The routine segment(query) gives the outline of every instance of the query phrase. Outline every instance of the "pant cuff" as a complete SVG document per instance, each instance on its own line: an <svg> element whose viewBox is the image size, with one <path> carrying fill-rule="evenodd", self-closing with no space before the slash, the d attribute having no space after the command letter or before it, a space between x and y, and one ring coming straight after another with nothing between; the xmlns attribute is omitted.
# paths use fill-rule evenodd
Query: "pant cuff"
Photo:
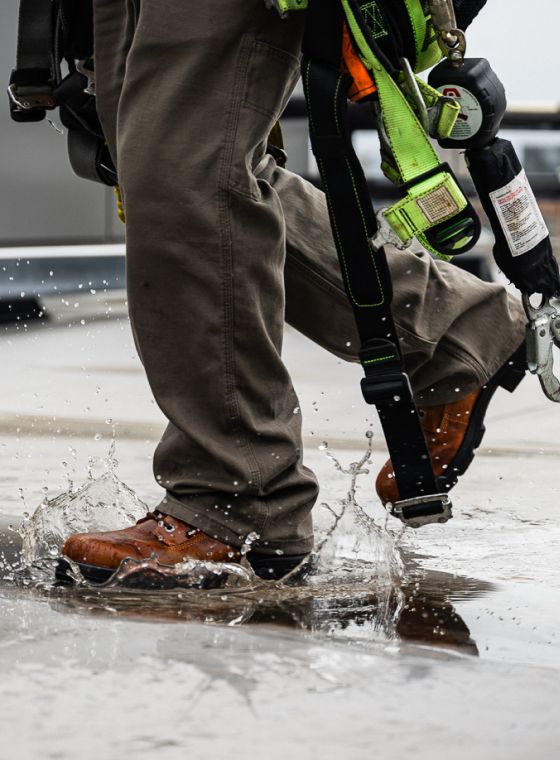
<svg viewBox="0 0 560 760"><path fill-rule="evenodd" d="M171 495L167 495L158 506L157 511L174 517L233 547L240 548L244 545L246 537L251 533L256 533L260 536L251 543L251 550L266 555L275 555L280 551L285 555L297 555L306 554L312 551L314 546L314 535L269 539L259 533L261 526L268 521L268 515L264 518L257 518L250 524L246 514L251 512L249 504L240 504L236 499L236 507L241 507L244 514L243 519L239 520L237 515L225 518L223 522L209 514L214 508L216 501L216 496L209 497L202 494L187 497L189 501L182 501ZM235 526L227 525L227 521L236 522Z"/></svg>
<svg viewBox="0 0 560 760"><path fill-rule="evenodd" d="M504 365L523 343L525 339L525 322L519 321L513 328L507 339L500 335L500 343L493 358L483 365L471 354L464 348L447 340L441 342L438 348L441 360L446 353L449 357L448 375L444 380L430 382L428 386L421 389L414 389L414 395L416 402L423 406L431 406L445 404L460 400L488 382ZM457 386L461 391L456 391Z"/></svg>

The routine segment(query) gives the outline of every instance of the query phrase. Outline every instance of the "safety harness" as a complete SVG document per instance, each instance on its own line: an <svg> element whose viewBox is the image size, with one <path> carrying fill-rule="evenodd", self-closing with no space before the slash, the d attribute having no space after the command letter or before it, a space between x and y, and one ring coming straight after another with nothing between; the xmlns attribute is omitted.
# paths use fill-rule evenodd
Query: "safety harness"
<svg viewBox="0 0 560 760"><path fill-rule="evenodd" d="M110 156L96 110L95 99L95 77L93 67L93 28L91 3L72 0L20 0L16 67L12 72L8 89L12 120L23 123L43 121L48 113L58 108L61 121L68 131L68 151L73 170L80 177L114 187L117 182L116 171Z"/></svg>
<svg viewBox="0 0 560 760"><path fill-rule="evenodd" d="M392 461L400 500L390 507L393 514L414 528L430 522L446 522L451 516L451 503L448 493L457 480L451 472L436 478L405 366L391 309L392 283L385 253L387 243L403 249L416 237L433 254L446 259L452 254L470 249L476 243L480 229L478 218L447 165L440 162L428 135L448 137L460 112L458 104L417 79L414 69L437 62L442 55L435 35L431 33L423 6L417 2L401 2L408 29L413 30L405 59L406 44L394 51L390 23L380 3L353 0L309 2L302 74L309 116L311 142L327 197L333 232L345 286L353 309L361 341L360 359L365 375L361 386L366 403L376 405ZM362 63L371 74L373 88L357 101L371 101L380 137L384 173L400 188L401 200L376 215L373 210L365 176L356 155L347 126L348 93L352 91L354 66L347 55L341 67L341 52L347 34ZM384 50L379 42L385 38L387 43Z"/></svg>
<svg viewBox="0 0 560 760"><path fill-rule="evenodd" d="M470 250L480 238L480 221L448 164L441 163L432 142L465 149L470 172L496 237L495 257L502 269L522 291L528 318L529 369L537 374L548 397L560 402L560 383L552 371L552 346L560 346L560 312L551 300L560 293L560 280L548 233L511 143L496 138L506 105L504 89L485 59L464 59L466 42L456 18L465 29L487 0L263 0L282 15L307 8L306 31L303 46L302 75L308 110L311 142L327 198L332 229L346 291L354 313L361 342L359 357L365 373L361 384L365 401L377 407L392 462L400 499L390 507L392 513L413 528L451 518L449 491L458 479L451 470L436 478L407 373L391 308L393 292L385 248L390 245L403 250L416 238L430 253L445 260ZM117 178L96 112L91 3L72 0L21 0L17 60L9 86L11 116L18 122L37 122L58 106L62 123L68 128L70 161L77 175L116 187ZM365 176L352 144L347 119L349 100L370 104L380 140L383 173L399 188L400 200L375 214ZM465 125L467 103L475 110L476 130ZM529 294L542 293L542 305L536 310L530 305ZM427 84L417 74L434 66Z"/></svg>

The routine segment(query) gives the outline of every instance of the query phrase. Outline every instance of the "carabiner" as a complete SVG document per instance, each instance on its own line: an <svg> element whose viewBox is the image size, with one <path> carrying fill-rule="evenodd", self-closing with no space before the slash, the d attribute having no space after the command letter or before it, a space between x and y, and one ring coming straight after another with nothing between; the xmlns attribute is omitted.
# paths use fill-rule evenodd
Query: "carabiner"
<svg viewBox="0 0 560 760"><path fill-rule="evenodd" d="M543 297L539 306L533 307L527 294L523 294L522 298L525 311L529 320L526 333L527 345L527 358L529 371L538 377L545 395L554 402L560 402L560 379L554 374L554 359L553 350L554 346L560 349L560 308L552 303L553 299Z"/></svg>
<svg viewBox="0 0 560 760"><path fill-rule="evenodd" d="M438 34L438 43L444 55L456 66L461 66L465 57L466 49L466 40L464 32L457 28L457 24L453 0L428 0L428 4L432 19L432 23Z"/></svg>

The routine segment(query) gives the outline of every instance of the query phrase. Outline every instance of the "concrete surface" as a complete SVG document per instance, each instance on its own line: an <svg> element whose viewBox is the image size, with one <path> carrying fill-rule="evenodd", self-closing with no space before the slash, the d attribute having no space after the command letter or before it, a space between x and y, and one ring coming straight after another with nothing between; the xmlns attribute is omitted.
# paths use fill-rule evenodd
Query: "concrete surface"
<svg viewBox="0 0 560 760"><path fill-rule="evenodd" d="M489 411L487 436L473 466L455 491L455 518L449 525L404 532L393 521L387 522L373 491L373 477L386 456L377 424L358 396L359 368L346 365L288 329L284 349L300 397L308 462L319 475L322 491L317 513L318 536L324 536L331 509L339 515L351 484L350 474L336 469L321 445L324 440L345 471L365 453L367 430L373 429L373 461L357 479L356 509L351 504L323 554L339 562L305 588L194 596L190 593L72 590L16 583L5 567L0 587L0 758L207 758L231 753L274 758L429 758L556 759L560 754L560 576L557 556L560 543L557 408L545 400L531 378L513 396L500 392ZM109 297L93 294L45 303L50 322L2 328L0 392L0 543L6 555L17 556L19 540L7 523L16 525L42 501L86 480L88 464L96 476L103 471L113 434L116 438L117 475L149 505L160 495L151 475L151 454L163 426L134 349L121 293ZM359 576L348 547L359 543L372 575Z"/></svg>

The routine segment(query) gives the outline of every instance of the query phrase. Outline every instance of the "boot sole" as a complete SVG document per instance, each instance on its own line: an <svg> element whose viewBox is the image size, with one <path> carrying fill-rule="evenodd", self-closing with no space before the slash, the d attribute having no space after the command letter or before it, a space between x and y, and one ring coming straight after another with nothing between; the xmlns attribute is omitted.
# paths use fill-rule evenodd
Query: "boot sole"
<svg viewBox="0 0 560 760"><path fill-rule="evenodd" d="M470 422L464 439L457 453L444 474L438 477L437 481L441 492L447 492L457 484L459 477L465 474L475 456L476 450L480 447L486 431L484 420L490 403L497 389L501 387L511 393L515 391L526 375L527 369L525 358L525 344L523 344L508 361L488 382L484 387L472 410Z"/></svg>
<svg viewBox="0 0 560 760"><path fill-rule="evenodd" d="M257 576L265 580L280 580L304 562L308 555L271 556L254 554L249 554L247 558ZM156 572L152 575L148 572L141 575L136 578L132 577L122 584L127 588L150 589L156 589L175 588L176 584L173 578L167 578ZM84 579L90 583L100 585L109 581L117 570L81 563L75 563ZM58 583L66 585L74 584L70 565L67 560L60 558L55 569L55 578ZM210 579L206 579L192 587L206 590L220 588L225 585L227 578L227 573ZM301 580L306 574L305 568L301 574L297 574L297 579Z"/></svg>

